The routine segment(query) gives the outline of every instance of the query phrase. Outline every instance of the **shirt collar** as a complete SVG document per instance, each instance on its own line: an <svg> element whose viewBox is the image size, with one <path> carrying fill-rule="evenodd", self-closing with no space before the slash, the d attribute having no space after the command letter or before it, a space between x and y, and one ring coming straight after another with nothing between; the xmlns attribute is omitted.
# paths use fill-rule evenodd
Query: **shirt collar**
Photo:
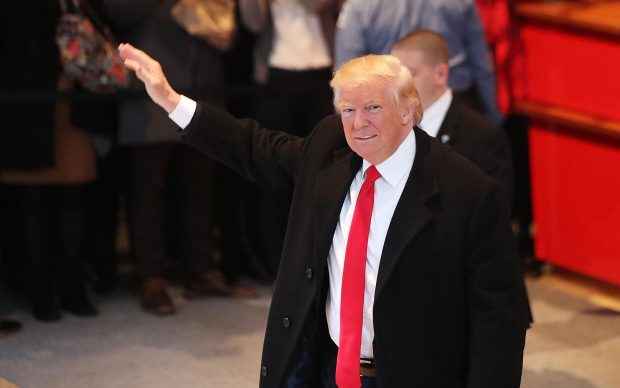
<svg viewBox="0 0 620 388"><path fill-rule="evenodd" d="M424 111L422 123L420 123L420 127L432 137L436 137L446 115L452 101L453 97L451 89L449 87L433 104Z"/></svg>
<svg viewBox="0 0 620 388"><path fill-rule="evenodd" d="M401 179L410 173L415 157L416 147L415 133L412 129L409 134L394 153L383 162L375 166L383 178L393 187L397 186ZM371 165L368 161L363 160L362 170L364 174Z"/></svg>

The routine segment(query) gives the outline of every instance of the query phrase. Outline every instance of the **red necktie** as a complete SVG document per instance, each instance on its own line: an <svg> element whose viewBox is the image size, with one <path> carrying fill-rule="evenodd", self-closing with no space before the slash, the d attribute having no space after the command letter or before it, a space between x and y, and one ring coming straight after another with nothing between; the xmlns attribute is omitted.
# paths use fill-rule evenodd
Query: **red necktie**
<svg viewBox="0 0 620 388"><path fill-rule="evenodd" d="M370 166L366 171L366 178L360 190L355 208L349 233L346 249L341 292L339 346L336 369L336 382L339 388L357 388L361 387L360 372L360 355L365 285L365 274L369 231L374 201L374 183L381 176L374 166Z"/></svg>

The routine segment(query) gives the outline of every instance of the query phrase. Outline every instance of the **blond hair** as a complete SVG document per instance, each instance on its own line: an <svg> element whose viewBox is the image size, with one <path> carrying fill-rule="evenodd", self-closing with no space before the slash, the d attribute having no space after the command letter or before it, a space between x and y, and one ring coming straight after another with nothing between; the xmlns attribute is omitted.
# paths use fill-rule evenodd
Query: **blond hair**
<svg viewBox="0 0 620 388"><path fill-rule="evenodd" d="M408 69L401 65L400 61L395 57L391 55L371 55L373 54L355 58L341 65L335 72L330 84L334 92L334 105L337 106L339 101L341 91L350 89L361 86L374 85L381 83L388 85L396 103L400 106L412 105L414 110L413 118L416 124L420 123L422 119L423 111L418 92L415 86L411 75Z"/></svg>

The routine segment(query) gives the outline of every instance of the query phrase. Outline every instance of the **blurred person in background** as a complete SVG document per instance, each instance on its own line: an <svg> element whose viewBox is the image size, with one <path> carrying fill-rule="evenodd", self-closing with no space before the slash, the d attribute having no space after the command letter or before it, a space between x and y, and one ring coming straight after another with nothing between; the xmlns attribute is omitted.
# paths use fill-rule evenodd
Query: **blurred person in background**
<svg viewBox="0 0 620 388"><path fill-rule="evenodd" d="M212 204L214 163L207 157L179 142L175 134L174 126L159 109L146 99L122 101L119 108L118 144L129 149L130 193L128 208L132 251L141 285L141 303L145 311L158 315L171 315L176 309L167 288L168 259L174 254L182 261L183 294L187 300L213 295L228 296L243 294L250 290L230 285L217 267L213 257L212 239L213 235ZM177 0L102 0L103 7L112 23L116 26L122 39L147 48L158 55L171 78L182 90L194 90L215 106L224 107L225 99L221 91L224 85L224 74L221 53L205 41L192 37L172 19L171 10ZM138 91L141 83L135 82L129 89Z"/></svg>
<svg viewBox="0 0 620 388"><path fill-rule="evenodd" d="M124 155L119 148L117 139L118 119L118 96L102 93L94 98L87 89L82 87L78 82L74 82L73 90L87 98L77 99L71 102L71 124L87 132L95 150L97 169L97 178L88 185L86 192L85 239L85 257L89 267L89 275L96 293L112 292L116 289L118 280L118 268L117 235L121 205L125 199L127 174L124 167ZM114 34L102 8L101 0L89 0L81 4L96 14L97 21Z"/></svg>
<svg viewBox="0 0 620 388"><path fill-rule="evenodd" d="M396 42L391 51L411 73L420 97L425 116L419 126L430 135L437 138L441 143L450 145L458 152L473 162L490 176L502 184L508 201L507 208L512 209L513 177L513 170L511 150L507 134L497 125L493 123L455 98L452 89L448 86L449 72L449 51L447 43L439 33L422 29L410 33Z"/></svg>
<svg viewBox="0 0 620 388"><path fill-rule="evenodd" d="M0 338L5 337L18 332L22 329L22 322L2 316L0 316ZM2 237L2 230L0 227L0 264L4 265L4 259L2 247L3 238ZM0 189L0 203L2 200L2 195ZM2 214L2 210L0 210L0 214ZM1 267L4 271L4 266Z"/></svg>
<svg viewBox="0 0 620 388"><path fill-rule="evenodd" d="M250 115L271 129L305 136L324 117L333 112L332 95L329 85L332 70L335 25L340 6L340 0L239 0L241 20L248 30L258 35L254 52L254 66L255 81L267 87L267 91L255 98ZM291 201L290 192L258 188L257 194L258 210L258 228L261 244L261 253L268 269L273 277L277 274Z"/></svg>
<svg viewBox="0 0 620 388"><path fill-rule="evenodd" d="M510 142L505 131L459 101L453 98L451 90L447 84L449 70L448 61L448 47L441 35L429 30L417 30L400 39L393 47L392 52L410 72L418 90L424 111L424 115L419 127L430 135L437 138L440 143L450 145L456 151L474 163L482 170L502 185L506 200L506 208L510 214L513 203L513 163ZM529 315L531 324L533 320L530 308Z"/></svg>
<svg viewBox="0 0 620 388"><path fill-rule="evenodd" d="M485 31L488 45L494 60L496 70L498 90L498 104L501 111L506 116L503 126L509 137L512 146L515 170L515 184L513 218L513 224L523 265L527 273L535 276L539 276L551 269L550 265L540 260L535 256L533 236L534 228L532 211L530 165L528 137L529 118L515 110L515 102L525 97L525 80L524 45L521 37L517 19L513 14L513 8L516 4L516 0L476 0L477 5Z"/></svg>
<svg viewBox="0 0 620 388"><path fill-rule="evenodd" d="M97 314L87 292L82 271L85 202L85 186L94 180L96 174L94 153L87 135L82 131L69 125L69 113L67 104L37 101L32 103L14 102L3 102L0 107L0 182L3 186L3 200L13 207L15 218L1 221L12 223L18 259L22 261L27 290L30 295L33 315L40 321L55 321L61 318L59 307L78 316L93 316ZM27 2L12 0L4 3L0 22L0 49L2 60L0 64L0 90L14 92L24 91L50 93L70 86L60 75L59 54L54 40L56 23L59 15L58 1L42 0Z"/></svg>
<svg viewBox="0 0 620 388"><path fill-rule="evenodd" d="M368 54L382 54L389 53L394 43L407 34L421 28L428 29L441 34L449 46L450 57L449 61L450 71L448 84L454 92L454 97L461 100L497 124L502 121L502 116L497 107L496 96L496 85L494 69L486 42L484 32L474 0L347 0L338 19L335 50L336 67L355 57Z"/></svg>

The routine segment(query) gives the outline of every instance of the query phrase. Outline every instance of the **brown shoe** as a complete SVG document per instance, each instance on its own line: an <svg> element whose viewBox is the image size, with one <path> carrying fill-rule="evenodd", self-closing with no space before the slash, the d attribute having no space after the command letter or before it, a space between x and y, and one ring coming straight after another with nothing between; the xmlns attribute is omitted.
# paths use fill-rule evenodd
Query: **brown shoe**
<svg viewBox="0 0 620 388"><path fill-rule="evenodd" d="M256 287L244 286L236 286L227 282L223 274L220 271L214 270L205 273L186 282L183 296L189 300L202 298L212 296L241 297L251 297L258 296L258 290Z"/></svg>
<svg viewBox="0 0 620 388"><path fill-rule="evenodd" d="M143 309L148 312L160 316L171 315L175 313L175 308L171 298L166 289L165 279L160 278L152 278L142 283L141 301Z"/></svg>

